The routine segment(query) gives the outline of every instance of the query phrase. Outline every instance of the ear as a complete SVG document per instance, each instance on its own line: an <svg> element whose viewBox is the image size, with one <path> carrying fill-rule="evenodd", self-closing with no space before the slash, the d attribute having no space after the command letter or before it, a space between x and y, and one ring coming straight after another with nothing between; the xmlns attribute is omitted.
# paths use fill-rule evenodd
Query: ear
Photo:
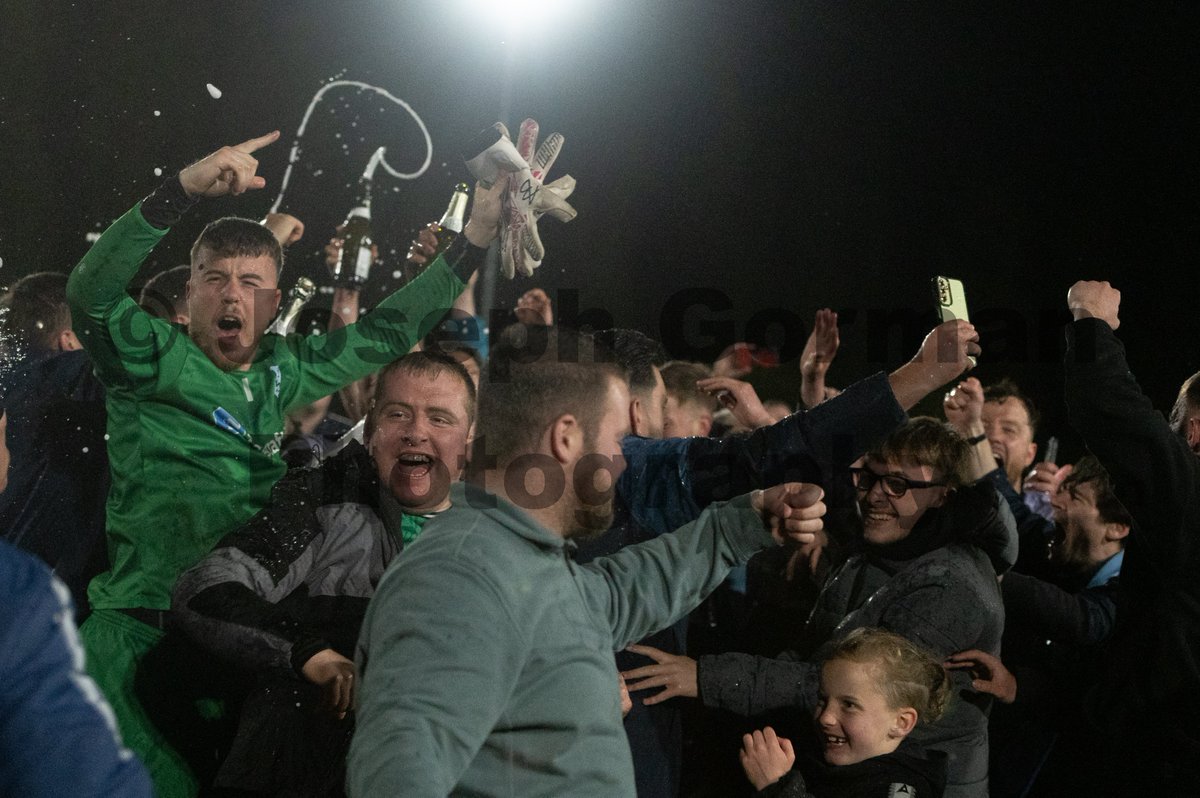
<svg viewBox="0 0 1200 798"><path fill-rule="evenodd" d="M1194 452L1200 453L1200 416L1188 418L1186 426L1186 437L1189 447Z"/></svg>
<svg viewBox="0 0 1200 798"><path fill-rule="evenodd" d="M552 422L548 431L549 438L548 443L549 453L560 463L564 465L575 461L581 453L583 442L582 430L576 418L570 414L563 414Z"/></svg>
<svg viewBox="0 0 1200 798"><path fill-rule="evenodd" d="M1114 522L1110 522L1105 524L1105 541L1116 541L1121 540L1127 537L1130 531L1130 526Z"/></svg>
<svg viewBox="0 0 1200 798"><path fill-rule="evenodd" d="M713 423L713 417L711 413L703 413L697 420L695 434L699 437L708 437L711 431Z"/></svg>
<svg viewBox="0 0 1200 798"><path fill-rule="evenodd" d="M57 348L59 352L76 351L83 348L78 338L75 334L72 329L68 328L59 333L56 343Z"/></svg>
<svg viewBox="0 0 1200 798"><path fill-rule="evenodd" d="M949 488L942 488L937 498L930 504L930 508L934 508L943 506L948 497L953 490Z"/></svg>
<svg viewBox="0 0 1200 798"><path fill-rule="evenodd" d="M630 427L634 435L642 436L645 431L645 418L644 409L640 397L635 395L631 398L629 415Z"/></svg>
<svg viewBox="0 0 1200 798"><path fill-rule="evenodd" d="M915 709L910 707L906 707L899 710L895 716L893 725L889 732L889 737L894 739L906 737L913 729L917 723L918 715Z"/></svg>
<svg viewBox="0 0 1200 798"><path fill-rule="evenodd" d="M185 313L176 313L171 317L170 321L186 327L190 322L190 316Z"/></svg>

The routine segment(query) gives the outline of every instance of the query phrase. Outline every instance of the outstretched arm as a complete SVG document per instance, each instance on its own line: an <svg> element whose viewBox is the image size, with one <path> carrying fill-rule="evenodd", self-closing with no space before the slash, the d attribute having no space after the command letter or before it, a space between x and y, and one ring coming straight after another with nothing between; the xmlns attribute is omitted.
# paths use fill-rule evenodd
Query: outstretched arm
<svg viewBox="0 0 1200 798"><path fill-rule="evenodd" d="M1119 326L1120 293L1106 282L1077 282L1068 292L1068 304L1075 319L1068 331L1065 361L1066 378L1064 395L1071 423L1111 476L1116 494L1138 523L1143 543L1167 559L1173 555L1168 548L1172 531L1180 529L1180 518L1194 517L1200 504L1200 461L1180 436L1174 433L1140 388L1127 363L1124 348L1114 332Z"/></svg>
<svg viewBox="0 0 1200 798"><path fill-rule="evenodd" d="M160 360L184 340L181 331L144 313L127 293L127 287L143 261L175 222L202 196L214 197L263 187L266 181L255 174L258 165L252 153L278 139L278 131L229 147L224 147L182 170L110 226L71 273L66 291L75 333L95 363L97 372L104 384L133 383L157 378Z"/></svg>

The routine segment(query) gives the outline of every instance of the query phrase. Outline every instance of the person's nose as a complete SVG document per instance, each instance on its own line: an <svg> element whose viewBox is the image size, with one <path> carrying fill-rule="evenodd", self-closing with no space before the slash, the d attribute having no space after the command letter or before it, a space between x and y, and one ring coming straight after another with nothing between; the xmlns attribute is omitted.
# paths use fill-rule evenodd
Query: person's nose
<svg viewBox="0 0 1200 798"><path fill-rule="evenodd" d="M402 431L401 435L403 442L407 445L415 445L426 442L429 438L427 426L420 418L414 418Z"/></svg>

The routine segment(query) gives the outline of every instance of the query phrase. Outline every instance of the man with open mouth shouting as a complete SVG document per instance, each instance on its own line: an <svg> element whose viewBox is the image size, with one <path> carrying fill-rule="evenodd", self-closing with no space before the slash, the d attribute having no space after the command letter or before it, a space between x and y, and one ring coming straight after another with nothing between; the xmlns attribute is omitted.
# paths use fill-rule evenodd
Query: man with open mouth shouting
<svg viewBox="0 0 1200 798"><path fill-rule="evenodd" d="M416 352L394 362L381 371L368 415L363 446L353 444L317 469L292 471L274 487L271 503L245 526L226 536L208 556L181 576L174 592L174 618L201 646L249 671L259 684L245 703L233 747L216 777L216 787L288 795L327 795L342 785L345 755L353 728L351 711L356 684L351 657L369 600L386 567L420 532L426 521L450 506L450 485L459 478L472 434L475 409L475 386L462 364L441 352Z"/></svg>
<svg viewBox="0 0 1200 798"><path fill-rule="evenodd" d="M93 676L111 702L126 743L145 760L160 796L191 796L205 776L194 771L207 757L185 762L148 713L149 654L162 643L174 580L268 502L272 485L286 473L279 451L286 415L374 371L408 351L455 301L498 233L501 189L480 190L462 234L416 279L382 301L368 317L324 336L265 334L279 303L280 244L270 230L252 220L229 217L210 223L194 245L187 297L190 320L187 330L145 313L125 291L138 266L198 199L236 195L266 187L255 154L278 139L277 131L220 149L179 172L107 229L71 274L67 292L74 330L106 388L112 485L105 513L111 569L91 582L88 596L94 612L80 629ZM177 674L163 678L162 694L189 680Z"/></svg>

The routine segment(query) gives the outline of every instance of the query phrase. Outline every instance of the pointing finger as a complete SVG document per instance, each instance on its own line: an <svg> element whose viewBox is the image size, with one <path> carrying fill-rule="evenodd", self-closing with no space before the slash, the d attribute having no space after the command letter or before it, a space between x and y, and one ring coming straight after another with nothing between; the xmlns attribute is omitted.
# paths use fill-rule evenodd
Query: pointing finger
<svg viewBox="0 0 1200 798"><path fill-rule="evenodd" d="M233 149L243 153L251 153L276 141L280 136L280 131L276 130L265 135L251 139L234 146Z"/></svg>

